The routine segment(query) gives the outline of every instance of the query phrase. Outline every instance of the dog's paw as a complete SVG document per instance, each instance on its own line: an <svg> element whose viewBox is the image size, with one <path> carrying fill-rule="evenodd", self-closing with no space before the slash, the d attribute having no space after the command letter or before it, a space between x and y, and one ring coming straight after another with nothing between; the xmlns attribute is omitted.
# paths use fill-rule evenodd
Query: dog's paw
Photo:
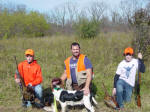
<svg viewBox="0 0 150 112"><path fill-rule="evenodd" d="M88 111L85 107L84 110L83 108L81 112L88 112Z"/></svg>

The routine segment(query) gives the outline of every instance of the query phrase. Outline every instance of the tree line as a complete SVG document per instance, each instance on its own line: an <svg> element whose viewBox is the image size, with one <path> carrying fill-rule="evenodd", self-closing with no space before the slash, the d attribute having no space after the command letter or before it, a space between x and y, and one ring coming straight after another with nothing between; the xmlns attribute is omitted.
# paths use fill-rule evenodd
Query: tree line
<svg viewBox="0 0 150 112"><path fill-rule="evenodd" d="M0 4L0 38L25 37L42 37L52 35L56 35L63 34L70 35L75 34L79 37L86 38L96 37L99 33L99 32L103 32L105 33L115 31L127 32L128 31L137 31L138 26L136 20L139 13L143 14L143 16L139 22L143 21L146 17L146 21L145 26L147 23L147 28L150 24L150 3L146 0L122 0L118 8L110 8L109 5L104 2L99 1L95 1L93 2L87 7L83 9L78 8L78 5L74 3L69 2L62 5L56 8L55 8L48 13L44 14L37 11L28 11L26 7L27 6L21 5L13 6ZM148 30L147 33L148 35Z"/></svg>

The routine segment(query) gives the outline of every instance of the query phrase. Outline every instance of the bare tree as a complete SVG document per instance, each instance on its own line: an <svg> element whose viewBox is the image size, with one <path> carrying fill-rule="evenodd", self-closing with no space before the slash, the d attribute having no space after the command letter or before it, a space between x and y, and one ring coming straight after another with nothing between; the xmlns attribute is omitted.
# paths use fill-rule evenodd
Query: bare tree
<svg viewBox="0 0 150 112"><path fill-rule="evenodd" d="M146 6L146 9L149 15L150 15L150 1L149 1Z"/></svg>
<svg viewBox="0 0 150 112"><path fill-rule="evenodd" d="M97 2L93 2L90 7L89 9L88 7L88 12L90 13L91 19L98 21L100 21L100 20L102 17L107 8L107 5L103 2L95 1Z"/></svg>
<svg viewBox="0 0 150 112"><path fill-rule="evenodd" d="M24 5L17 5L16 10L18 12L26 13L26 6Z"/></svg>
<svg viewBox="0 0 150 112"><path fill-rule="evenodd" d="M59 8L55 8L52 12L51 10L51 19L52 23L54 23L58 25L61 25L63 28L65 26L66 18L66 12L67 14L66 10L66 6L65 5Z"/></svg>
<svg viewBox="0 0 150 112"><path fill-rule="evenodd" d="M113 11L112 9L111 14L112 23L119 24L117 23L121 23L121 17L118 11L114 10Z"/></svg>
<svg viewBox="0 0 150 112"><path fill-rule="evenodd" d="M70 2L68 2L67 5L67 13L68 19L68 23L71 24L72 27L73 21L75 21L75 19L76 19L78 14L78 10L76 6L78 5L76 4L74 4Z"/></svg>
<svg viewBox="0 0 150 112"><path fill-rule="evenodd" d="M125 23L130 24L134 23L133 22L133 18L132 18L135 13L138 9L142 8L142 2L143 4L142 0L122 0L120 3L120 8L122 16L124 19Z"/></svg>

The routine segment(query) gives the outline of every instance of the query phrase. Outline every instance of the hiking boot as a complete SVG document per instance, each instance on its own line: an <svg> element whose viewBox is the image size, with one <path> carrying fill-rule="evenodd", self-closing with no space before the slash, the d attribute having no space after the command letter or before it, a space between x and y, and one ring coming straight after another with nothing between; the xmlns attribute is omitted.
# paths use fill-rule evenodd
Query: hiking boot
<svg viewBox="0 0 150 112"><path fill-rule="evenodd" d="M124 111L124 108L122 108L116 107L115 110L118 110L120 112Z"/></svg>
<svg viewBox="0 0 150 112"><path fill-rule="evenodd" d="M116 107L115 110L120 110L120 108L118 107Z"/></svg>

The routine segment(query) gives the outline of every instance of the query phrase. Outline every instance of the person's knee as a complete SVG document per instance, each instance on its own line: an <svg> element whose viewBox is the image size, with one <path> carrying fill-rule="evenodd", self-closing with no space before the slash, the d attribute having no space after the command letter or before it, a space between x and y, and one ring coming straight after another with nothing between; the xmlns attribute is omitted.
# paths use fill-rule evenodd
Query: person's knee
<svg viewBox="0 0 150 112"><path fill-rule="evenodd" d="M127 93L125 100L123 101L127 102L130 102L131 100L132 93L128 94Z"/></svg>
<svg viewBox="0 0 150 112"><path fill-rule="evenodd" d="M127 86L126 91L126 96L125 94L126 98L125 96L125 102L130 102L131 101L132 93L133 88L131 86Z"/></svg>
<svg viewBox="0 0 150 112"><path fill-rule="evenodd" d="M42 96L42 89L41 85L37 85L35 88L36 95L37 94L40 96Z"/></svg>
<svg viewBox="0 0 150 112"><path fill-rule="evenodd" d="M123 92L123 85L121 80L118 80L116 87L116 92L120 92L118 93Z"/></svg>
<svg viewBox="0 0 150 112"><path fill-rule="evenodd" d="M116 89L116 92L119 93L123 92L123 87L120 85L118 85Z"/></svg>

